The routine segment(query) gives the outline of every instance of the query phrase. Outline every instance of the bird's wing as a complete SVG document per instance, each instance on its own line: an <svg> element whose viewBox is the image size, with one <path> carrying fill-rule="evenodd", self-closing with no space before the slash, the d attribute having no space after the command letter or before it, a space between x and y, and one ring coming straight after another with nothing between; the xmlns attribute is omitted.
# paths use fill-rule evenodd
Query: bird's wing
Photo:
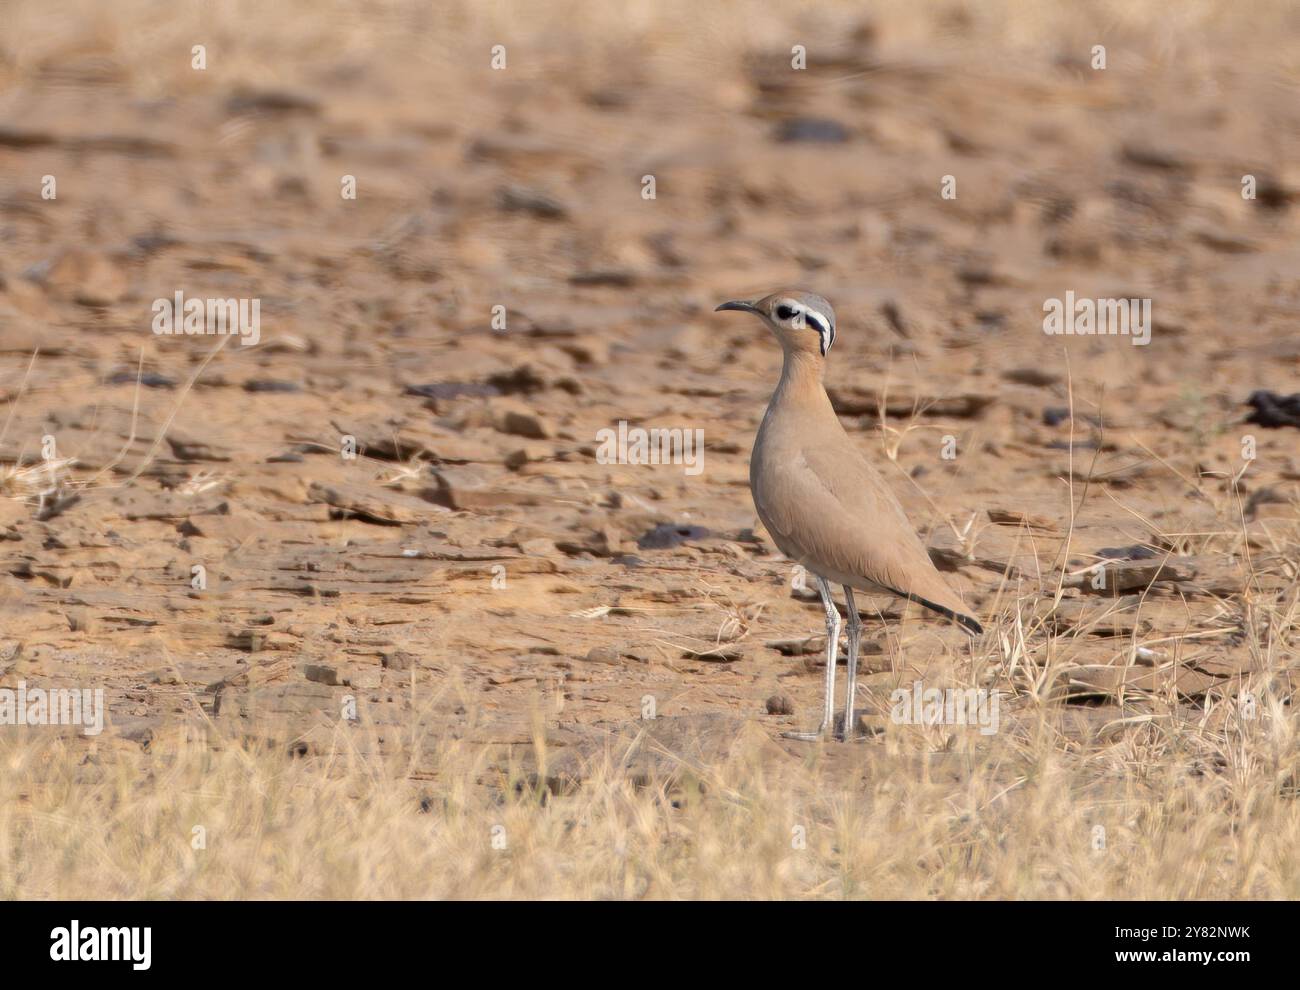
<svg viewBox="0 0 1300 990"><path fill-rule="evenodd" d="M766 460L761 482L754 494L762 519L780 543L800 548L800 561L816 572L855 577L914 599L943 612L970 618L970 611L934 567L926 551L898 501L877 470L850 444L813 442L787 449L787 457Z"/></svg>

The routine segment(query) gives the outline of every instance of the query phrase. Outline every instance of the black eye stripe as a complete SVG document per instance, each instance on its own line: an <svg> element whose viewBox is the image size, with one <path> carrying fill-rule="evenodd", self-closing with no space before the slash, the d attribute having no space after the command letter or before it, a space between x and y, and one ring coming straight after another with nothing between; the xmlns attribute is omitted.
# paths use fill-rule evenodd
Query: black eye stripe
<svg viewBox="0 0 1300 990"><path fill-rule="evenodd" d="M836 333L833 324L823 316L805 307L782 303L775 308L773 315L780 321L793 321L794 326L811 328L818 333L821 352L824 356L834 342Z"/></svg>
<svg viewBox="0 0 1300 990"><path fill-rule="evenodd" d="M824 357L835 341L835 329L819 315L805 310L804 319L819 332L819 343L821 352Z"/></svg>

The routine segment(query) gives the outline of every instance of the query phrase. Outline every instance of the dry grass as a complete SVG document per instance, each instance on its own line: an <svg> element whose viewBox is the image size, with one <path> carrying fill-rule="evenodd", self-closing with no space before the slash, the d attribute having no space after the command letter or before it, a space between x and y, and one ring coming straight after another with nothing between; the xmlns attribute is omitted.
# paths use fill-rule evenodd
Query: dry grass
<svg viewBox="0 0 1300 990"><path fill-rule="evenodd" d="M1070 743L1059 706L1032 706L986 747L950 730L890 726L881 740L859 746L868 776L848 782L812 749L804 763L773 761L764 735L755 731L723 762L668 785L632 781L606 760L569 796L539 795L520 766L498 765L482 746L439 744L427 780L408 780L408 751L381 758L359 755L355 730L337 729L332 751L315 758L289 758L284 749L210 744L202 730L157 741L149 748L85 753L85 743L52 737L0 736L0 896L11 898L1177 898L1300 897L1300 804L1295 801L1300 759L1293 719L1264 701L1257 718L1209 729L1204 718L1170 710ZM194 848L197 827L204 832L205 848Z"/></svg>

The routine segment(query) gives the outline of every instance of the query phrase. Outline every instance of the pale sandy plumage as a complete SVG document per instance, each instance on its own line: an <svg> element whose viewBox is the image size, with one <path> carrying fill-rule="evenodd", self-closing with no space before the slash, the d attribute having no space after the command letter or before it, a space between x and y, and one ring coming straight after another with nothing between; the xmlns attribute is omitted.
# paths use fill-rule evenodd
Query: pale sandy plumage
<svg viewBox="0 0 1300 990"><path fill-rule="evenodd" d="M751 460L750 483L757 512L779 549L818 578L830 626L838 638L838 618L824 581L844 585L850 620L849 697L845 735L850 735L858 625L850 588L873 593L885 591L913 600L957 622L970 633L983 630L964 602L937 571L892 490L844 430L822 385L825 357L836 337L834 314L827 300L811 293L785 290L756 301L725 302L720 308L757 314L776 335L784 350L783 372L758 431ZM833 694L834 643L829 643L828 695ZM827 722L833 702L827 697Z"/></svg>
<svg viewBox="0 0 1300 990"><path fill-rule="evenodd" d="M775 393L756 438L750 469L751 488L758 513L778 547L791 559L834 582L871 593L883 591L912 598L963 623L976 623L965 605L936 569L894 494L875 467L852 444L822 387L801 386L797 378L808 372L798 365Z"/></svg>

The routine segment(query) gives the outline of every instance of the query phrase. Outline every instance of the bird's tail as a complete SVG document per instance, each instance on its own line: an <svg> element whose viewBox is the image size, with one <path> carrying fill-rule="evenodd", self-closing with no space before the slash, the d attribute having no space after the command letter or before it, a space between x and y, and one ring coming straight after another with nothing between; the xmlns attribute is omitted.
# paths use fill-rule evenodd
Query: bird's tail
<svg viewBox="0 0 1300 990"><path fill-rule="evenodd" d="M979 621L969 614L962 613L914 594L908 594L907 598L955 622L967 632L978 635L984 632L983 628Z"/></svg>

